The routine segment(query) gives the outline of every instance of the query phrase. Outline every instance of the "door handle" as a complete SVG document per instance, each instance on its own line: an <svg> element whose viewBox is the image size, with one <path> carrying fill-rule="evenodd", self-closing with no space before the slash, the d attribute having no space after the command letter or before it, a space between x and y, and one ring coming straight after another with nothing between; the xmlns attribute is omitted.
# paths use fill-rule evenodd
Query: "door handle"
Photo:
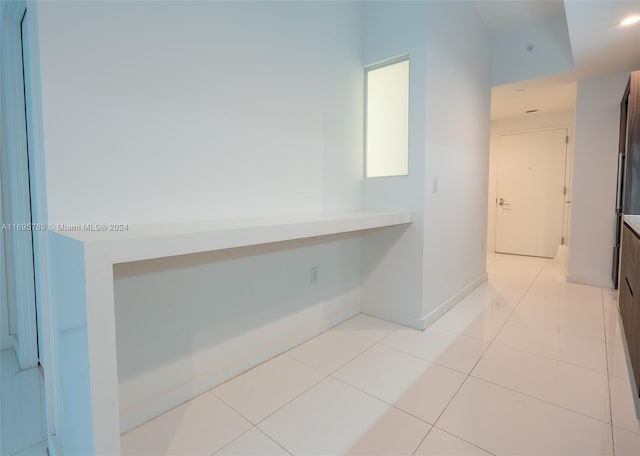
<svg viewBox="0 0 640 456"><path fill-rule="evenodd" d="M505 203L505 202L503 198L500 198L498 202L498 205L502 207L509 206L511 205L509 203Z"/></svg>

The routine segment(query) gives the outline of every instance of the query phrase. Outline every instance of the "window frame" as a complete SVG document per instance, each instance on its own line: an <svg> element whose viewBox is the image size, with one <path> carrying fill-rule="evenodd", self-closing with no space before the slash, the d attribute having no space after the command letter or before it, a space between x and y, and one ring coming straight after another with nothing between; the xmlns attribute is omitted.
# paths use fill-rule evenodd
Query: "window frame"
<svg viewBox="0 0 640 456"><path fill-rule="evenodd" d="M410 147L409 140L410 123L411 85L411 63L410 54L406 53L368 65L364 66L364 113L363 144L364 159L363 160L363 173L364 179L388 178L393 177L406 177L410 175L409 164L409 151ZM400 63L406 61L409 63L409 68L407 84L408 86L407 113L408 117L407 128L407 170L406 174L398 174L379 176L368 176L367 170L368 166L368 143L367 139L368 125L368 104L369 72Z"/></svg>

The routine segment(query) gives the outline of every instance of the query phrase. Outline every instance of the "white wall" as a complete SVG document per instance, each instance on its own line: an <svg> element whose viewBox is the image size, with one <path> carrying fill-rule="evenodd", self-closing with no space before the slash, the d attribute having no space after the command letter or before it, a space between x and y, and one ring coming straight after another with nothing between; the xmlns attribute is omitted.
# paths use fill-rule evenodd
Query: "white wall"
<svg viewBox="0 0 640 456"><path fill-rule="evenodd" d="M539 22L498 33L491 37L491 59L492 63L491 76L492 85L500 85L513 82L526 80L573 70L573 63L568 30L565 17L561 17ZM533 45L533 49L529 50L528 45Z"/></svg>
<svg viewBox="0 0 640 456"><path fill-rule="evenodd" d="M117 222L140 223L345 209L411 209L415 219L413 226L375 231L363 239L343 236L117 266L115 291L122 425L128 428L358 312L361 295L365 310L422 328L485 278L486 205L490 92L488 38L471 4L446 2L43 2L39 7L44 137L46 154L49 223ZM411 56L410 176L362 182L363 65L408 52ZM309 286L309 267L320 266L320 284ZM432 176L439 178L439 193L431 195Z"/></svg>
<svg viewBox="0 0 640 456"><path fill-rule="evenodd" d="M39 7L43 110L50 223L85 223L106 222L139 223L361 209L363 122L362 7L361 3L315 2L43 2ZM126 430L222 381L350 317L360 311L361 243L357 236L333 237L316 240L298 241L204 256L191 256L117 267L115 289L122 427ZM320 283L310 286L310 267L320 266Z"/></svg>
<svg viewBox="0 0 640 456"><path fill-rule="evenodd" d="M500 136L505 134L562 127L567 128L570 139L568 147L568 157L566 177L567 187L571 189L570 179L572 150L574 137L573 130L573 124L575 115L575 111L564 111L560 112L535 114L522 117L495 120L491 122L490 145L489 183L488 208L487 251L495 252L495 226L497 185L498 149ZM568 242L569 228L568 224L565 231L565 237ZM567 200L572 199L569 193Z"/></svg>
<svg viewBox="0 0 640 456"><path fill-rule="evenodd" d="M489 152L490 98L490 61L488 36L473 6L465 2L428 2L427 20L426 141L426 154L424 260L424 291L423 317L427 322L433 319L486 279L486 204ZM433 194L433 178L438 180L438 192Z"/></svg>
<svg viewBox="0 0 640 456"><path fill-rule="evenodd" d="M416 327L425 327L485 279L486 200L488 164L490 94L490 77L488 36L473 6L462 2L373 2L366 7L365 26L365 64L408 52L411 58L410 91L410 156L409 177L368 179L363 184L363 201L366 208L407 207L412 211L414 222L410 229L369 234L364 241L364 261L363 308L366 312ZM433 178L438 178L438 193L432 194Z"/></svg>
<svg viewBox="0 0 640 456"><path fill-rule="evenodd" d="M620 103L629 75L628 71L579 81L578 86L575 125L572 202L570 234L572 243L569 252L568 281L602 287L612 287L611 265L615 234L615 207Z"/></svg>
<svg viewBox="0 0 640 456"><path fill-rule="evenodd" d="M141 223L343 209L360 206L359 180L362 174L362 86L360 8L357 4L297 2L45 2L40 6L41 62L44 117L46 125L49 207L50 223L76 223L101 221Z"/></svg>
<svg viewBox="0 0 640 456"><path fill-rule="evenodd" d="M421 326L423 240L424 220L425 133L426 89L425 83L427 67L426 50L426 2L368 2L365 7L364 34L364 65L370 65L408 52L410 58L409 93L409 172L407 176L372 178L364 180L362 184L362 200L364 209L378 210L396 208L404 208L411 211L413 222L411 226L367 233L363 242L363 272L362 303L364 312L415 327Z"/></svg>

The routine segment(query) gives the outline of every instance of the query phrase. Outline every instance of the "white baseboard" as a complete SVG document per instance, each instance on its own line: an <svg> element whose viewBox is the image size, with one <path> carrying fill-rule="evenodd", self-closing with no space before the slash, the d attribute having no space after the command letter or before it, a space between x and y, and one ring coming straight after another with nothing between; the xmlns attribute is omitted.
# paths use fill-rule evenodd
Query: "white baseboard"
<svg viewBox="0 0 640 456"><path fill-rule="evenodd" d="M463 299L476 288L488 279L488 274L485 272L479 276L451 297L441 304L434 310L425 316L419 317L393 311L393 309L368 307L364 308L362 313L398 324L416 329L423 330L430 326L436 320Z"/></svg>
<svg viewBox="0 0 640 456"><path fill-rule="evenodd" d="M370 316L394 323L420 330L424 329L422 326L424 320L418 317L398 312L394 312L390 309L376 308L369 307L362 310L362 313Z"/></svg>
<svg viewBox="0 0 640 456"><path fill-rule="evenodd" d="M327 330L360 313L360 290L356 289L341 296L332 298L238 336L223 343L192 355L187 358L120 383L120 425L121 433L125 433L175 407L248 370Z"/></svg>
<svg viewBox="0 0 640 456"><path fill-rule="evenodd" d="M612 279L608 277L595 279L591 278L586 278L575 275L576 274L567 273L566 278L567 282L576 284L596 287L603 288L613 288L613 283Z"/></svg>
<svg viewBox="0 0 640 456"><path fill-rule="evenodd" d="M485 272L469 283L455 294L441 304L435 309L430 312L421 319L420 329L424 330L458 303L474 290L488 279L488 275L486 271Z"/></svg>

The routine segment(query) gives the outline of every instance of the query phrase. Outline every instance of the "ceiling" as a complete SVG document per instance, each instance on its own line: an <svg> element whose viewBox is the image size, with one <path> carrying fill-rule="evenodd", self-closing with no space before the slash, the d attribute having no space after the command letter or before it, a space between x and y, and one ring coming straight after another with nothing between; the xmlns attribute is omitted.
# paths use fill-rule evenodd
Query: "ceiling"
<svg viewBox="0 0 640 456"><path fill-rule="evenodd" d="M640 15L640 1L636 0L618 1L573 1L565 1L566 16L574 62L579 78L619 71L640 69L640 23L627 27L619 25L623 18L633 14Z"/></svg>
<svg viewBox="0 0 640 456"><path fill-rule="evenodd" d="M626 27L619 25L622 19L633 14L640 14L640 0L592 0L513 0L507 1L475 0L476 10L493 37L503 35L508 37L508 32L554 19L561 18L566 21L574 67L573 71L537 79L512 83L494 87L492 91L492 119L524 116L526 110L538 109L542 112L554 112L574 109L576 96L576 81L603 74L640 69L640 23L634 26Z"/></svg>
<svg viewBox="0 0 640 456"><path fill-rule="evenodd" d="M509 1L501 0L478 0L476 3L476 8L480 17L491 32L499 32L516 27L526 25L559 16L564 14L563 0L515 0Z"/></svg>
<svg viewBox="0 0 640 456"><path fill-rule="evenodd" d="M491 110L491 120L537 115L541 113L547 113L565 111L570 111L575 109L577 89L577 83L571 74L564 74L492 87ZM538 109L538 112L526 114L526 111Z"/></svg>

